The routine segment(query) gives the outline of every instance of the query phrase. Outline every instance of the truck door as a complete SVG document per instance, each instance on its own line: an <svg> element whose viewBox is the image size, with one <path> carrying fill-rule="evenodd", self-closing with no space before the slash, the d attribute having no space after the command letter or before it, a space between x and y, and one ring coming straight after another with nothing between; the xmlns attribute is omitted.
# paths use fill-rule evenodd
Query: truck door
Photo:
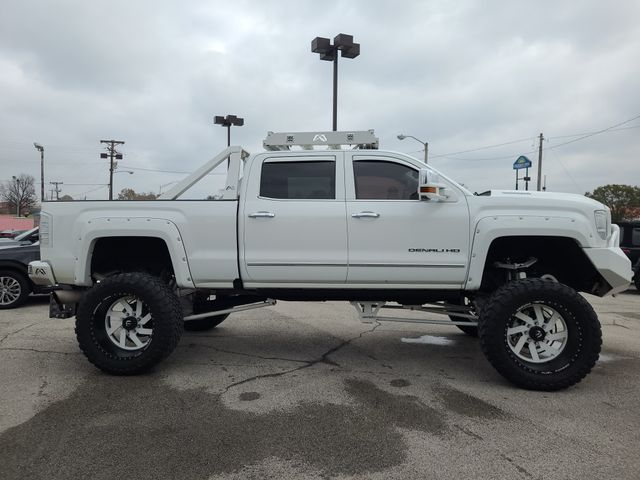
<svg viewBox="0 0 640 480"><path fill-rule="evenodd" d="M248 173L248 184L244 187L245 197L241 212L240 244L244 251L241 256L245 285L271 283L345 284L347 265L347 240L345 210L343 154L319 154L284 155L275 153L255 157Z"/></svg>
<svg viewBox="0 0 640 480"><path fill-rule="evenodd" d="M419 201L417 193L419 164L412 164L409 160L381 154L352 153L345 169L346 185L349 264L347 283L367 286L404 285L408 288L460 288L465 279L469 256L469 214L466 199L462 191L452 185L447 190L451 197L444 201Z"/></svg>

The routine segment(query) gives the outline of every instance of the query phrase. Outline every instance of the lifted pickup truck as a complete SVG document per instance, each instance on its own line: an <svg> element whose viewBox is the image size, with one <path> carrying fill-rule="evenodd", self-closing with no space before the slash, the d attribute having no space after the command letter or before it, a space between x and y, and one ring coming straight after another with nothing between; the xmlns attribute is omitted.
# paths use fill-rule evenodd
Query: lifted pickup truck
<svg viewBox="0 0 640 480"><path fill-rule="evenodd" d="M619 228L611 224L609 208L582 195L521 191L492 191L478 196L418 160L404 154L379 150L373 131L356 132L270 133L264 143L266 151L251 156L240 147L229 147L155 201L117 201L53 202L44 204L40 226L41 261L30 263L30 278L37 284L53 286L51 317L76 316L76 334L81 349L91 362L108 373L126 375L144 372L169 355L176 346L184 329L206 329L216 327L229 313L273 304L276 299L306 301L343 300L352 302L364 322L409 320L401 316L381 316L381 311L417 310L449 316L442 320L478 337L485 356L504 377L522 388L556 391L579 382L594 366L601 348L601 328L594 310L578 291L603 296L627 289L632 275L630 262L618 246ZM213 199L192 201L179 198L222 162L228 162L225 187ZM330 149L316 150L312 147L325 144Z"/></svg>

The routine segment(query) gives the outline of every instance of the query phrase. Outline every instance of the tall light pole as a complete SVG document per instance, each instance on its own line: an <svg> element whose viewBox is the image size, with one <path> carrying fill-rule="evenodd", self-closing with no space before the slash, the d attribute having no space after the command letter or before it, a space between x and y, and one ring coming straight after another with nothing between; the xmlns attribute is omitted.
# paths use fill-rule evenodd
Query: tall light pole
<svg viewBox="0 0 640 480"><path fill-rule="evenodd" d="M428 142L424 142L421 140L411 135L407 135L401 134L396 137L400 140L404 140L406 138L411 138L417 141L423 145L424 149L424 161L426 165L428 162Z"/></svg>
<svg viewBox="0 0 640 480"><path fill-rule="evenodd" d="M34 147L40 152L41 162L41 204L44 200L44 148L43 146L39 144L34 142Z"/></svg>
<svg viewBox="0 0 640 480"><path fill-rule="evenodd" d="M311 47L311 52L320 54L320 60L333 61L333 131L337 131L337 102L338 80L338 51L340 51L342 57L353 59L360 55L360 43L353 43L353 35L341 34L334 37L334 43L332 46L329 38L317 37L312 40Z"/></svg>
<svg viewBox="0 0 640 480"><path fill-rule="evenodd" d="M227 128L227 146L229 147L231 142L230 141L231 139L230 134L231 126L244 126L244 118L237 117L236 115L227 115L225 116L214 116L214 124L220 125Z"/></svg>

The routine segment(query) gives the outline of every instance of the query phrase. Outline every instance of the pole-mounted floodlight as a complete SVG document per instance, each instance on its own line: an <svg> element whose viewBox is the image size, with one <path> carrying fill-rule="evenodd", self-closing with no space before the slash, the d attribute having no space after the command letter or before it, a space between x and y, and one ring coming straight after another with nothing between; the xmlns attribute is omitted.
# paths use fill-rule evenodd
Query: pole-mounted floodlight
<svg viewBox="0 0 640 480"><path fill-rule="evenodd" d="M338 71L338 51L340 51L341 57L355 59L360 53L360 43L353 43L353 36L341 33L334 38L334 43L332 46L329 38L317 37L311 41L311 52L320 54L320 60L332 61L334 66L333 71L333 131L337 131L337 93Z"/></svg>
<svg viewBox="0 0 640 480"><path fill-rule="evenodd" d="M230 145L230 132L231 126L244 126L244 118L237 117L236 115L227 115L226 117L222 116L214 116L214 124L220 125L227 128L227 134L228 148Z"/></svg>
<svg viewBox="0 0 640 480"><path fill-rule="evenodd" d="M40 152L41 162L41 202L45 201L44 200L44 148L43 146L39 144L34 142L34 147Z"/></svg>
<svg viewBox="0 0 640 480"><path fill-rule="evenodd" d="M424 161L426 165L428 162L428 142L424 142L421 140L411 135L398 134L397 137L399 140L403 140L407 138L411 138L417 141L423 145L424 147Z"/></svg>

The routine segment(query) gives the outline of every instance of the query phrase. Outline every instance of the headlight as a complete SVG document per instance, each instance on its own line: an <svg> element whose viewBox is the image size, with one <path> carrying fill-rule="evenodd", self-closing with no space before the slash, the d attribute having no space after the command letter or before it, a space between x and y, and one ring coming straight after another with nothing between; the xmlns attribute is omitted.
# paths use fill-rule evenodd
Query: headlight
<svg viewBox="0 0 640 480"><path fill-rule="evenodd" d="M49 247L52 243L52 218L49 214L41 213L39 228L39 237L40 245Z"/></svg>
<svg viewBox="0 0 640 480"><path fill-rule="evenodd" d="M605 240L607 239L609 234L610 228L610 215L608 211L604 210L596 210L594 213L596 229L601 238Z"/></svg>

